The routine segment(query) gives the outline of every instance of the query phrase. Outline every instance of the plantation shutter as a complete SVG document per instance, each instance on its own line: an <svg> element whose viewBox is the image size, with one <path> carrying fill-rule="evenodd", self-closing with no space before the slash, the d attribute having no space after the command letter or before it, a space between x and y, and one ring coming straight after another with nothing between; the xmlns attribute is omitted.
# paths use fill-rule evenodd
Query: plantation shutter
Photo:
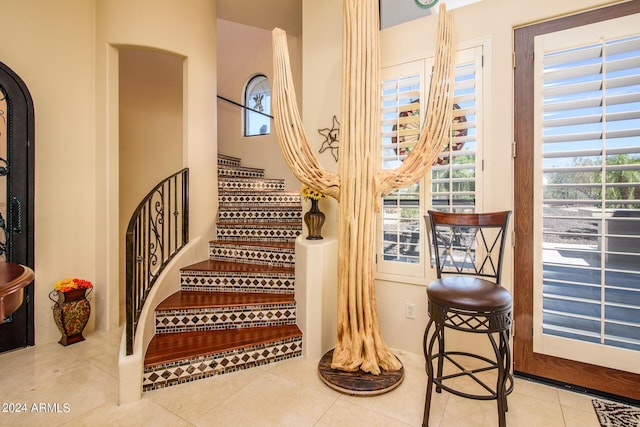
<svg viewBox="0 0 640 427"><path fill-rule="evenodd" d="M476 193L477 183L477 156L479 140L478 123L479 112L478 104L482 70L482 49L478 47L460 52L455 72L453 121L451 140L438 158L432 169L431 178L431 204L433 209L448 212L475 212L477 197Z"/></svg>
<svg viewBox="0 0 640 427"><path fill-rule="evenodd" d="M457 52L454 89L453 129L450 141L433 165L432 173L415 183L383 197L380 219L380 241L378 263L378 272L409 276L426 277L424 254L428 252L424 229L424 216L429 205L438 210L472 212L475 208L477 196L477 151L481 134L478 130L482 73L482 46ZM426 93L428 93L433 59L428 59L382 69L382 125L381 144L383 169L397 168L417 143L425 114L424 107L427 103Z"/></svg>
<svg viewBox="0 0 640 427"><path fill-rule="evenodd" d="M542 242L538 242L537 253L542 265L542 285L541 300L536 303L539 308L538 346L534 351L563 356L551 345L544 345L544 336L561 337L585 343L631 350L640 350L640 35L622 38L606 38L578 47L558 48L551 41L544 44L544 53L537 67L537 74L541 80L541 95L537 102L540 108L541 134L536 148L541 163L538 174L539 193ZM606 361L590 360L585 361L607 366ZM619 353L619 361L630 355Z"/></svg>
<svg viewBox="0 0 640 427"><path fill-rule="evenodd" d="M414 147L418 140L421 124L421 104L423 91L424 61L418 61L383 70L382 97L382 169L393 169L398 167ZM420 240L421 224L421 193L424 187L421 181L382 197L381 257L383 262L388 261L409 265L409 270L402 270L402 274L420 274L421 254Z"/></svg>

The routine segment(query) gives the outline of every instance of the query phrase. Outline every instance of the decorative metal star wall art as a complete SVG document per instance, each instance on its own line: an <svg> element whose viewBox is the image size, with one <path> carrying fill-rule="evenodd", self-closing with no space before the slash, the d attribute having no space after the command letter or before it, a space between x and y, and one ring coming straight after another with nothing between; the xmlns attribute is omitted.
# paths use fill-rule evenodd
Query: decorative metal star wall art
<svg viewBox="0 0 640 427"><path fill-rule="evenodd" d="M322 153L328 149L329 149L336 162L338 161L338 152L339 148L338 146L339 138L338 140L339 132L339 122L334 114L333 119L332 127L330 128L318 129L318 131L325 139L322 144L320 150L319 148L319 153Z"/></svg>

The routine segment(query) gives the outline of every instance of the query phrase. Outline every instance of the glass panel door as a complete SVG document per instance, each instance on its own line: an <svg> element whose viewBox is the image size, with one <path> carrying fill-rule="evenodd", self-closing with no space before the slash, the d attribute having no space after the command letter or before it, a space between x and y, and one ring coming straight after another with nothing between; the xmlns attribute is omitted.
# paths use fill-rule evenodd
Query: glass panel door
<svg viewBox="0 0 640 427"><path fill-rule="evenodd" d="M600 23L538 37L536 41L535 64L537 113L535 117L536 188L535 225L537 229L534 264L542 267L534 271L534 351L628 371L639 373L640 343L640 36L637 32L637 17L631 16L611 22Z"/></svg>
<svg viewBox="0 0 640 427"><path fill-rule="evenodd" d="M517 374L546 379L572 387L616 395L622 398L640 400L640 375L637 371L638 349L638 250L637 188L638 128L638 67L636 57L640 2L625 2L602 8L518 28L514 32L514 238L514 370ZM608 23L606 30L589 26L595 23ZM608 28L619 29L621 33L610 33Z"/></svg>

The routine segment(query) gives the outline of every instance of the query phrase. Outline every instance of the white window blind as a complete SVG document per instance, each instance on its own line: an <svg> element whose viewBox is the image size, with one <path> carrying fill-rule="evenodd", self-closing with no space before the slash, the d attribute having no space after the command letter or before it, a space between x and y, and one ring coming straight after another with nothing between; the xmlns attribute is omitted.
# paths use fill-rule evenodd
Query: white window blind
<svg viewBox="0 0 640 427"><path fill-rule="evenodd" d="M418 140L421 124L421 99L424 99L424 60L390 68L383 71L383 76L390 76L382 82L382 169L392 169L398 167L411 151ZM417 182L410 186L403 188L383 197L381 217L382 226L381 233L381 263L391 262L411 265L408 272L418 275L421 270L421 253L420 242L423 183ZM390 270L394 270L393 265L386 265ZM402 268L396 264L395 268Z"/></svg>
<svg viewBox="0 0 640 427"><path fill-rule="evenodd" d="M424 216L429 208L448 211L473 211L476 203L478 133L477 128L482 69L482 46L458 52L455 74L453 124L452 138L433 166L431 174L411 185L383 197L378 265L378 272L425 277L424 254L428 252L424 235ZM400 165L416 144L424 118L429 79L433 62L432 58L383 69L382 96L382 168L393 169Z"/></svg>
<svg viewBox="0 0 640 427"><path fill-rule="evenodd" d="M542 261L542 334L602 345L640 351L640 36L599 40L587 45L544 52L541 69L542 89L541 105L542 117L541 153L542 241L540 249Z"/></svg>
<svg viewBox="0 0 640 427"><path fill-rule="evenodd" d="M476 204L476 186L477 166L476 162L477 144L477 122L478 112L477 103L479 95L481 66L482 57L480 51L472 55L467 55L466 60L459 63L456 68L455 74L454 106L451 142L445 148L432 169L431 191L431 204L433 209L448 212L474 212Z"/></svg>

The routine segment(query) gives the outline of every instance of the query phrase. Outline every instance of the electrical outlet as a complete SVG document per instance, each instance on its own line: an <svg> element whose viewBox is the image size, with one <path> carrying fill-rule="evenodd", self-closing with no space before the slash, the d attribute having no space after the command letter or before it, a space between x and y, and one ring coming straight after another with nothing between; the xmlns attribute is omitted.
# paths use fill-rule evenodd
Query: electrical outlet
<svg viewBox="0 0 640 427"><path fill-rule="evenodd" d="M415 304L407 303L405 305L405 317L411 319L415 319Z"/></svg>

